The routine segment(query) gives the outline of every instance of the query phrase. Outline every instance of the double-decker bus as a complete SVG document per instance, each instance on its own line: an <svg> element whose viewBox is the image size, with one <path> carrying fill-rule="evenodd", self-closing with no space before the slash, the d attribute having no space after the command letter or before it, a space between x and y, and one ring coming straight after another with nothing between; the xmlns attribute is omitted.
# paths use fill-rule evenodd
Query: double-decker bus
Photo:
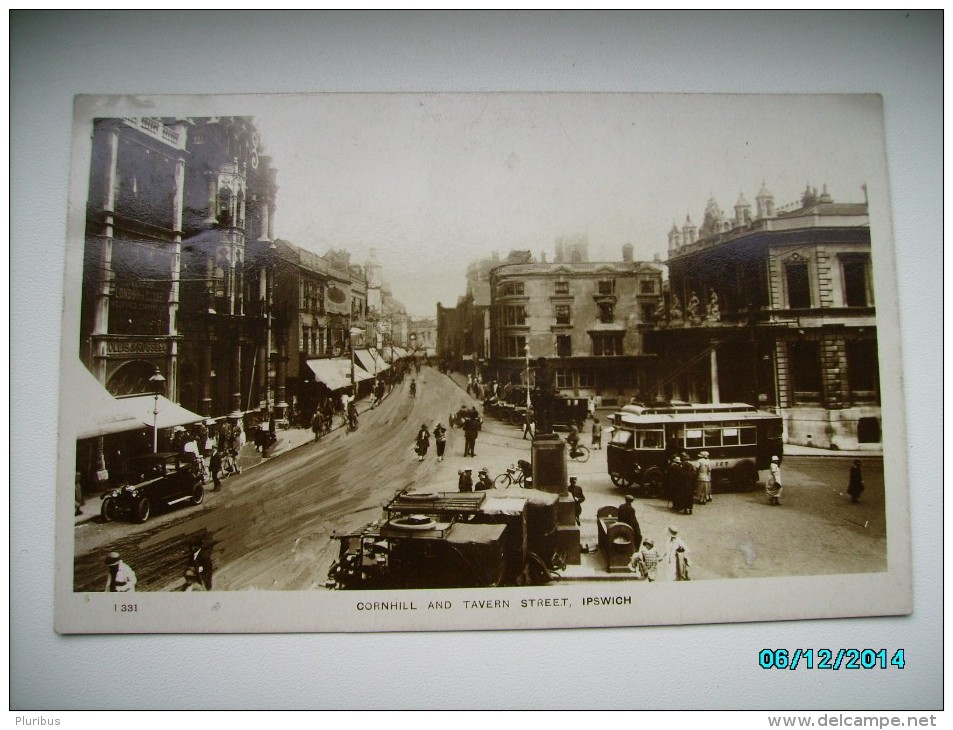
<svg viewBox="0 0 953 730"><path fill-rule="evenodd" d="M614 484L629 491L634 484L650 494L659 494L663 487L665 468L673 455L687 453L690 459L697 459L700 452L707 451L711 462L713 483L727 478L734 486L744 489L754 489L759 477L759 471L769 467L772 456L783 457L782 420L780 416L743 403L695 403L670 402L650 405L627 405L612 416L613 431L607 449L608 472Z"/></svg>

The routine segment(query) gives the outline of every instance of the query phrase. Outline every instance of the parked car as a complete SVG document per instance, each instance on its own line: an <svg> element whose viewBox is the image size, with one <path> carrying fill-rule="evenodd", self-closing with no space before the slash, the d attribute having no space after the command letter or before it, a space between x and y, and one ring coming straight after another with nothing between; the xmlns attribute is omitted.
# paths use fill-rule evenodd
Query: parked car
<svg viewBox="0 0 953 730"><path fill-rule="evenodd" d="M110 521L125 517L144 524L157 507L167 507L187 502L197 506L204 500L204 489L198 464L186 454L166 452L139 457L128 461L125 470L125 484L102 495L101 514L104 520Z"/></svg>

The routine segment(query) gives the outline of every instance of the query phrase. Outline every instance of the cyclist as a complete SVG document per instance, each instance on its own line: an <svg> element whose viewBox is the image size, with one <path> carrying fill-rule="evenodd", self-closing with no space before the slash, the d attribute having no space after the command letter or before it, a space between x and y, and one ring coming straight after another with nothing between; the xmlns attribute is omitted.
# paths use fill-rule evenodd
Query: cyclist
<svg viewBox="0 0 953 730"><path fill-rule="evenodd" d="M570 427L569 433L566 438L566 442L570 445L570 458L575 457L578 453L577 447L579 442L579 431L576 425L572 424Z"/></svg>

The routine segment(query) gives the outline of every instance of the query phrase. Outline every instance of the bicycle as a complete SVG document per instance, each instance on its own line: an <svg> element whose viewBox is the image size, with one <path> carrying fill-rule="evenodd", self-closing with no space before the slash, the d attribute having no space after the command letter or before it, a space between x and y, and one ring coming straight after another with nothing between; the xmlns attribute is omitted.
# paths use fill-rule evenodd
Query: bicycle
<svg viewBox="0 0 953 730"><path fill-rule="evenodd" d="M583 463L589 460L590 454L589 448L581 444L578 444L573 447L571 446L568 454L570 459Z"/></svg>
<svg viewBox="0 0 953 730"><path fill-rule="evenodd" d="M501 488L514 486L525 487L525 475L522 469L512 464L506 471L497 476L494 480L494 486Z"/></svg>

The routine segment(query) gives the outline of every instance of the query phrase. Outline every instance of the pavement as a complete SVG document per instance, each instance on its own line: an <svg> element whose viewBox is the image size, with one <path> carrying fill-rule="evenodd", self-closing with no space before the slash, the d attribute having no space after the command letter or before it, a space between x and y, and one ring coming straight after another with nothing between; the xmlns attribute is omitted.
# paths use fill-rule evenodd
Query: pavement
<svg viewBox="0 0 953 730"><path fill-rule="evenodd" d="M309 429L286 428L277 430L277 442L271 449L267 457L263 457L251 441L245 444L240 451L237 459L239 467L243 472L279 456L284 453L314 441L314 433ZM103 491L87 494L82 507L82 513L74 516L75 526L100 519L101 503L101 495ZM373 408L373 397L358 398L357 405L359 413L363 413ZM332 431L343 428L343 421L336 415L333 420ZM385 398L389 397L390 393L386 393Z"/></svg>

